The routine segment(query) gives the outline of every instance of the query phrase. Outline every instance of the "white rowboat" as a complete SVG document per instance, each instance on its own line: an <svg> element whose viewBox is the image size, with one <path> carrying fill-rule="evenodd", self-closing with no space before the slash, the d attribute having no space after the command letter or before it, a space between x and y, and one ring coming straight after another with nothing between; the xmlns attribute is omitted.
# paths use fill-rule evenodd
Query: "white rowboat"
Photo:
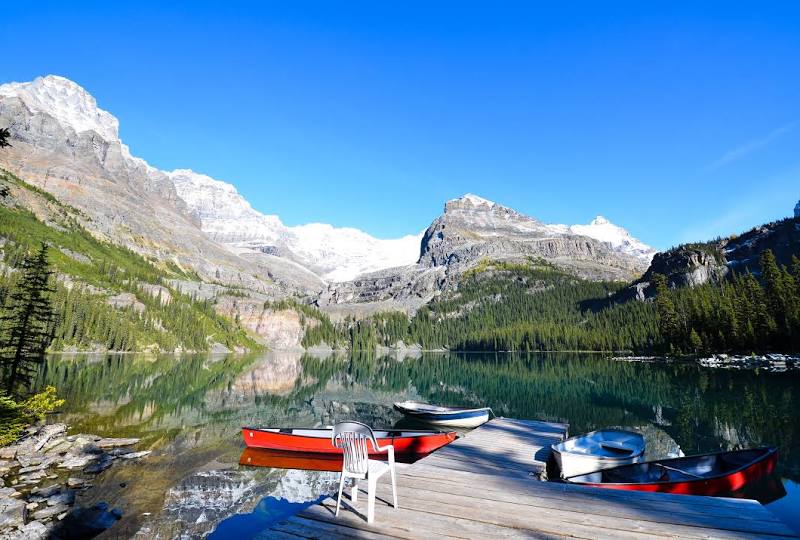
<svg viewBox="0 0 800 540"><path fill-rule="evenodd" d="M643 436L636 432L614 429L605 429L574 437L552 446L554 457L560 468L562 477L567 477L584 474L608 468L637 463L642 461L645 449L645 442Z"/></svg>
<svg viewBox="0 0 800 540"><path fill-rule="evenodd" d="M395 403L394 407L405 415L427 423L436 425L469 428L474 428L488 421L491 409L487 407L474 409L464 408L445 407L412 401L405 401L403 402Z"/></svg>

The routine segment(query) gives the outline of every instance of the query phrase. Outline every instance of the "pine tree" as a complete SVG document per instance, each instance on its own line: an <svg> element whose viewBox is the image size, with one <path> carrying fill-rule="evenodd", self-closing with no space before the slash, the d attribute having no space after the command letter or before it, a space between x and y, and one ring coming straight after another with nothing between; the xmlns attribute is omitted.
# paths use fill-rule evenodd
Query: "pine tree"
<svg viewBox="0 0 800 540"><path fill-rule="evenodd" d="M667 343L672 344L679 344L680 323L677 311L670 295L665 275L655 273L653 277L653 282L656 289L656 304L659 327Z"/></svg>
<svg viewBox="0 0 800 540"><path fill-rule="evenodd" d="M690 333L689 340L690 345L694 353L698 353L703 346L703 341L695 330L696 329L692 328Z"/></svg>
<svg viewBox="0 0 800 540"><path fill-rule="evenodd" d="M19 269L20 276L14 289L9 294L6 311L0 318L4 331L0 343L0 361L3 367L3 383L7 392L11 394L21 395L25 393L39 365L43 362L45 352L53 338L54 328L54 319L50 296L54 289L50 285L51 272L47 257L47 246L43 243L37 253L24 257Z"/></svg>
<svg viewBox="0 0 800 540"><path fill-rule="evenodd" d="M791 273L795 281L796 287L800 288L800 258L793 255L791 262Z"/></svg>
<svg viewBox="0 0 800 540"><path fill-rule="evenodd" d="M8 141L10 138L10 132L8 128L0 128L0 148L9 147L12 145Z"/></svg>
<svg viewBox="0 0 800 540"><path fill-rule="evenodd" d="M771 313L776 323L778 332L784 332L788 330L788 301L790 297L789 283L785 279L784 273L778 265L775 256L771 250L766 250L762 253L760 261L761 271L767 303Z"/></svg>

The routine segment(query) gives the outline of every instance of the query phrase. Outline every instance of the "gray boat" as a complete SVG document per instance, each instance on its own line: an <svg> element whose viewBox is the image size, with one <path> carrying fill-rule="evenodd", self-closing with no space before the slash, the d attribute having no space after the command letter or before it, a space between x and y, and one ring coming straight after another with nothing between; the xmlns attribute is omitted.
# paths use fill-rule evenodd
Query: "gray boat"
<svg viewBox="0 0 800 540"><path fill-rule="evenodd" d="M608 468L642 462L646 445L643 436L639 433L617 429L605 429L595 431L568 439L552 446L554 457L560 468L562 477L567 477L584 474Z"/></svg>

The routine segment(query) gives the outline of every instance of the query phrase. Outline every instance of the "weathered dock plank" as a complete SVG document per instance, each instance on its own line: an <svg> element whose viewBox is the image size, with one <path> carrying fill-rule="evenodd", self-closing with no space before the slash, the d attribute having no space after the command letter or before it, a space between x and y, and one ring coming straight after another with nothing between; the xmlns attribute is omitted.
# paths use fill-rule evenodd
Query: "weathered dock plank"
<svg viewBox="0 0 800 540"><path fill-rule="evenodd" d="M412 465L398 466L398 509L391 508L391 484L383 481L378 488L375 524L366 523L366 492L354 508L344 499L339 518L334 517L335 499L329 498L270 528L260 538L472 538L625 538L629 539L658 538L772 538L799 538L774 515L755 501L608 490L536 481L550 455L550 446L566 437L569 426L558 423L496 418L444 448Z"/></svg>

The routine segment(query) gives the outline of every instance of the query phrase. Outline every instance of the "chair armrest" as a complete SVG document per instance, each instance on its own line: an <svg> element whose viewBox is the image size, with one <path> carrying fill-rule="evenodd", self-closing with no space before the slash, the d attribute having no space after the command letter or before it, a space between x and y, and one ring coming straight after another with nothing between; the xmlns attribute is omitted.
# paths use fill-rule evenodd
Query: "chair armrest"
<svg viewBox="0 0 800 540"><path fill-rule="evenodd" d="M379 446L375 449L379 452L384 452L385 450L388 454L388 458L389 462L393 464L394 462L394 449L393 445L389 444L388 445L382 446L383 447Z"/></svg>

